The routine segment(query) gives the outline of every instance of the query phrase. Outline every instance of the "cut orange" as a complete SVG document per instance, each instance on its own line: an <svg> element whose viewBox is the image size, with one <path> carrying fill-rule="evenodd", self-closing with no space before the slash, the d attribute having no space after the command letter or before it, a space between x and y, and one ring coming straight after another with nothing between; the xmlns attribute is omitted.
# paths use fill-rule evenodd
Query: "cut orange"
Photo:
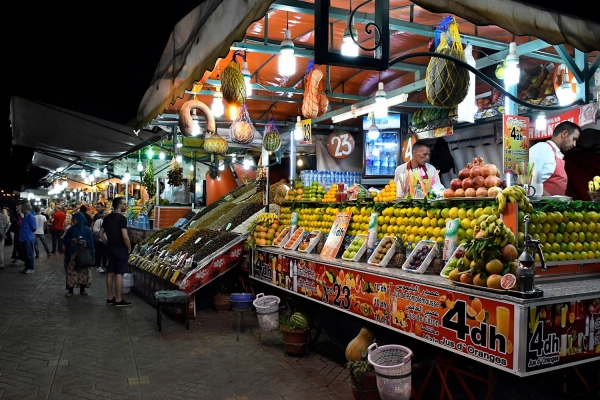
<svg viewBox="0 0 600 400"><path fill-rule="evenodd" d="M513 345L511 341L507 339L506 353L510 355L513 351Z"/></svg>
<svg viewBox="0 0 600 400"><path fill-rule="evenodd" d="M466 310L467 314L467 317L471 319L473 319L477 316L478 312L478 311L474 309L474 308L468 305L467 306ZM481 311L480 309L479 311Z"/></svg>
<svg viewBox="0 0 600 400"><path fill-rule="evenodd" d="M501 281L501 286L502 288L507 290L511 289L515 286L516 282L516 276L510 273L505 274L507 275L502 276Z"/></svg>
<svg viewBox="0 0 600 400"><path fill-rule="evenodd" d="M482 309L483 308L482 305L481 300L478 298L474 298L471 302L471 307L476 311L474 312L479 313Z"/></svg>
<svg viewBox="0 0 600 400"><path fill-rule="evenodd" d="M575 313L570 313L569 317L569 321L570 323L574 323L575 319Z"/></svg>
<svg viewBox="0 0 600 400"><path fill-rule="evenodd" d="M485 320L485 311L482 309L475 317L477 321L482 322Z"/></svg>

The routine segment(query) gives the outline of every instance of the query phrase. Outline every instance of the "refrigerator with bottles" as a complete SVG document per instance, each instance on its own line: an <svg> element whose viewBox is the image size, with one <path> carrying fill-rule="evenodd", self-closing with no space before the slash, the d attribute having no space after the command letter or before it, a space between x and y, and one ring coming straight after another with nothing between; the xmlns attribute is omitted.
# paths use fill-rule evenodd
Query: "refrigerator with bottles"
<svg viewBox="0 0 600 400"><path fill-rule="evenodd" d="M401 143L402 135L407 133L408 119L406 114L388 114L388 117L374 119L379 132L378 134L369 131L373 121L366 116L363 119L364 138L363 161L363 178L393 178L396 168L401 161Z"/></svg>

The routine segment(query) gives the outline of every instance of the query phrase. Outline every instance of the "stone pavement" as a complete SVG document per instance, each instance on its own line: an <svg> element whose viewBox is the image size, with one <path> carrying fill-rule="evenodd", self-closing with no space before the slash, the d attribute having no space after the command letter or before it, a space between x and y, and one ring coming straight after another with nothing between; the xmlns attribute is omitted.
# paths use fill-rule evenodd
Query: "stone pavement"
<svg viewBox="0 0 600 400"><path fill-rule="evenodd" d="M35 274L27 275L18 273L23 263L12 266L9 259L5 260L5 269L0 271L0 399L195 399L258 400L283 399L353 399L342 347L336 345L324 333L306 357L286 357L280 334L261 332L254 314L246 316L244 324L247 329L236 339L236 319L232 320L232 314L218 314L208 307L199 310L196 319L191 321L189 331L180 323L163 315L163 332L159 333L156 327L156 309L132 294L123 296L134 305L121 308L106 305L104 275L93 272L93 285L89 290L90 296L65 297L65 277L61 255L35 260ZM561 380L550 374L546 377L519 378L497 371L495 375L494 399L564 399ZM455 399L466 398L455 379L448 380ZM432 382L425 398L437 398L439 383ZM417 355L427 350L414 339L409 345ZM581 368L598 374L599 362ZM484 389L474 390L477 398L483 398ZM423 376L413 375L413 385ZM11 248L7 246L5 254L9 257ZM594 395L577 398L598 398ZM572 384L581 385L576 378ZM406 337L392 338L406 341Z"/></svg>

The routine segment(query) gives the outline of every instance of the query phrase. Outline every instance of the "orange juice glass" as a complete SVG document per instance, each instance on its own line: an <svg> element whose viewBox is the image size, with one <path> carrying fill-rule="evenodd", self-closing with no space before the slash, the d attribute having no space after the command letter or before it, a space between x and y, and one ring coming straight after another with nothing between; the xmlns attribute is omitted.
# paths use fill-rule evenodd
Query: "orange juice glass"
<svg viewBox="0 0 600 400"><path fill-rule="evenodd" d="M510 310L505 307L497 306L496 309L496 318L497 332L503 334L507 340L509 337L508 332L509 334L510 314Z"/></svg>

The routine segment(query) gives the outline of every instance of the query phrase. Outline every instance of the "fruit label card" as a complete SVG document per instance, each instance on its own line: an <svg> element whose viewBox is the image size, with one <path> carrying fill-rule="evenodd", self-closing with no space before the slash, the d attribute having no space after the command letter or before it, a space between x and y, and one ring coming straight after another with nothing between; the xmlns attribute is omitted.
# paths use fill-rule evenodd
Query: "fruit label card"
<svg viewBox="0 0 600 400"><path fill-rule="evenodd" d="M341 246L351 221L352 212L348 211L335 213L336 215L331 229L320 255L323 257L331 258L335 258Z"/></svg>
<svg viewBox="0 0 600 400"><path fill-rule="evenodd" d="M522 164L527 164L529 161L529 118L505 114L503 117L503 173L516 172L516 166Z"/></svg>
<svg viewBox="0 0 600 400"><path fill-rule="evenodd" d="M593 358L600 358L600 298L577 301L575 300L566 302L529 307L527 333L527 343L526 372L535 371L553 368L565 364L576 363Z"/></svg>

